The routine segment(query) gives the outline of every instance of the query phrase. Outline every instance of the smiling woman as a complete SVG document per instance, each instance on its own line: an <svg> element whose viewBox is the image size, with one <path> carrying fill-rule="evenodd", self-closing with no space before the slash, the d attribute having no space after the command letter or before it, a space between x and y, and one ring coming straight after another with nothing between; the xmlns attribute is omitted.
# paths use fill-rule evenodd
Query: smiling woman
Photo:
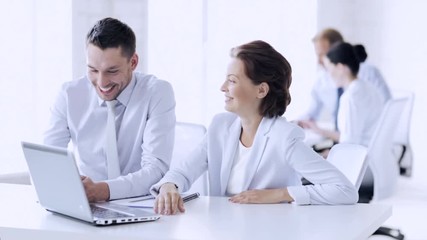
<svg viewBox="0 0 427 240"><path fill-rule="evenodd" d="M196 146L194 150L188 153L186 158L168 171L160 181L152 186L151 193L156 196L155 212L167 215L185 211L180 192L186 192L201 174L209 172L209 196L229 196L232 203L287 203L294 202L301 205L312 204L353 204L357 202L357 191L344 175L302 142L303 132L298 126L281 117L290 102L289 88L291 84L291 67L288 61L268 43L257 40L233 48L225 82L222 85L221 90L225 95L225 109L229 112L218 114L214 117L202 142ZM314 184L310 186L301 186L301 175Z"/></svg>

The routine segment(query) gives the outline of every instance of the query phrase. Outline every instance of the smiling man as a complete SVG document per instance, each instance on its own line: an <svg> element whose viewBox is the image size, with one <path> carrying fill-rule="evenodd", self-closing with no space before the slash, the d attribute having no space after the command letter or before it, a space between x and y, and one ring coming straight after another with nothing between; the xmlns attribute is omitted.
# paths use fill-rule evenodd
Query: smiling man
<svg viewBox="0 0 427 240"><path fill-rule="evenodd" d="M77 80L65 83L62 88L51 110L51 118L49 126L44 135L44 144L65 147L71 142L75 152L79 157L78 165L89 201L93 202L149 194L149 187L160 180L169 167L173 148L175 121L175 103L173 90L170 84L153 76L134 71L138 63L138 56L135 51L136 45L135 35L131 28L117 19L106 18L97 22L89 32L86 39L87 75ZM109 134L112 130L114 135Z"/></svg>

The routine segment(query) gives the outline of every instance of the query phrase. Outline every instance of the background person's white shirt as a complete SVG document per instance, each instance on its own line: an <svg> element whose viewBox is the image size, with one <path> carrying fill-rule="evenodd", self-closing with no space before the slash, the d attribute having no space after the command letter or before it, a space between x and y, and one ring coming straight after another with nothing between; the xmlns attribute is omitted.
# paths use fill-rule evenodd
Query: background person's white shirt
<svg viewBox="0 0 427 240"><path fill-rule="evenodd" d="M368 146L384 107L384 104L378 90L368 82L355 79L351 83L344 92L340 99L340 103L338 113L338 129L340 133L339 143L349 143L360 144L366 146Z"/></svg>
<svg viewBox="0 0 427 240"><path fill-rule="evenodd" d="M358 79L369 82L370 83L378 90L383 101L383 103L386 103L392 96L390 90L381 73L378 68L368 63L364 62L360 64L360 67L358 75Z"/></svg>
<svg viewBox="0 0 427 240"><path fill-rule="evenodd" d="M307 119L329 121L334 122L336 117L334 114L337 102L337 87L327 71L323 67L319 66L316 81L311 91L311 99L308 111L299 119ZM361 63L358 75L358 79L371 83L378 91L384 104L391 98L391 93L389 88L380 71L375 67L367 63Z"/></svg>
<svg viewBox="0 0 427 240"><path fill-rule="evenodd" d="M311 90L311 98L309 107L306 113L302 117L301 119L308 119L317 121L322 120L334 122L335 117L334 114L336 108L337 96L337 87L324 67L320 66L319 65L317 73L317 78L315 83ZM320 119L323 117L324 119Z"/></svg>
<svg viewBox="0 0 427 240"><path fill-rule="evenodd" d="M171 86L168 82L160 80L151 75L134 72L132 80L116 99L120 102L116 108L117 144L121 176L115 179L107 180L107 171L105 145L107 117L107 108L104 100L100 99L94 87L87 77L63 84L62 88L51 110L51 117L50 124L44 135L44 144L66 148L71 140L74 147L74 151L79 157L79 169L82 175L88 176L95 181L105 181L109 186L111 199L141 195L149 193L149 187L161 179L168 169L173 149L175 122L175 105L174 94Z"/></svg>

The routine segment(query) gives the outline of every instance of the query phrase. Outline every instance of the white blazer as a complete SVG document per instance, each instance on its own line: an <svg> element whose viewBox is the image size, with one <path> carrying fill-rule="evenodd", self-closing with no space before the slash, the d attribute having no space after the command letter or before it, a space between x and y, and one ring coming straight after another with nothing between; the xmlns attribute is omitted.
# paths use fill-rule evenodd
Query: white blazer
<svg viewBox="0 0 427 240"><path fill-rule="evenodd" d="M276 118L263 118L255 136L251 152L250 159L246 172L243 190L256 189L265 189L288 188L289 193L294 200L296 204L352 204L358 202L358 194L356 189L341 172L303 143L304 133L297 125L287 122L285 118L280 117ZM204 139L194 151L190 153L186 160L176 164L175 168L168 171L164 178L151 188L151 193L156 195L160 186L168 181L177 185L181 193L187 191L191 185L204 171L208 170L209 176L209 195L214 196L221 196L225 195L230 174L238 144L241 131L241 124L240 119L237 115L230 113L223 113L215 116ZM301 181L301 175L315 185L302 186Z"/></svg>

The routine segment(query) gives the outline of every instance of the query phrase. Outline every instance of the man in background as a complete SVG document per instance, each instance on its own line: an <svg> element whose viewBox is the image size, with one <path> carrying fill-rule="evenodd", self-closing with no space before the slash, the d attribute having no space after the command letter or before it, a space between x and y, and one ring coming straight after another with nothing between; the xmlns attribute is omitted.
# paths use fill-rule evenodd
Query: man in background
<svg viewBox="0 0 427 240"><path fill-rule="evenodd" d="M313 40L314 47L318 62L317 79L311 91L311 95L312 97L308 111L297 121L299 125L304 128L309 128L311 122L315 122L319 120L323 111L325 111L325 119L330 119L331 123L336 121L338 92L337 88L327 72L323 62L323 58L329 50L332 45L338 42L342 42L344 40L341 34L336 29L328 28L317 33Z"/></svg>

